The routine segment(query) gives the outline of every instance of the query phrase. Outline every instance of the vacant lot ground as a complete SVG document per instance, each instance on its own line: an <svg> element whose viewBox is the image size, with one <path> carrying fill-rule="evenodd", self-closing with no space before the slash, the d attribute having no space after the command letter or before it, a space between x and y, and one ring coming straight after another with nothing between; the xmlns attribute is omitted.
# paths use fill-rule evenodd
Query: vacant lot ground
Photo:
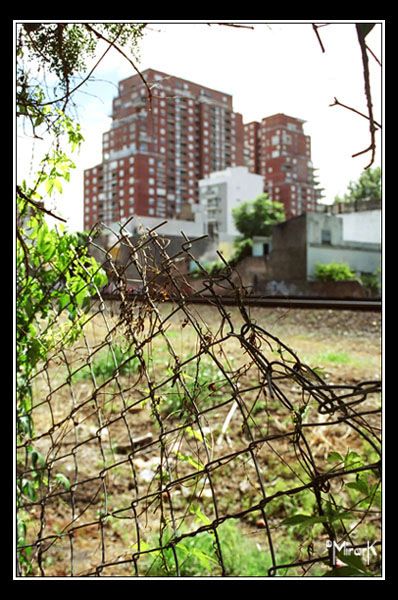
<svg viewBox="0 0 398 600"><path fill-rule="evenodd" d="M48 466L48 480L41 505L30 507L29 537L46 540L34 554L32 574L126 576L203 575L264 576L273 564L285 565L324 556L328 537L319 503L330 513L328 518L342 536L353 531L358 543L380 538L379 489L374 471L329 480L331 485L318 488L305 486L322 473L377 462L376 441L379 424L380 395L372 388L363 396L350 396L360 382L374 382L381 377L381 321L380 314L324 310L250 309L250 320L258 327L250 337L240 331L245 322L237 308L228 308L224 321L215 306L190 306L186 314L165 303L155 312L137 304L120 322L119 305L112 303L86 323L84 340L55 355L36 380L34 393L36 445ZM322 575L328 568L320 562L276 570L278 575ZM358 402L352 408L367 415L356 417L354 429L339 417L350 398ZM305 527L284 522L298 514L319 518ZM297 357L314 371L297 365ZM175 539L163 553L158 549ZM372 442L357 433L362 430Z"/></svg>

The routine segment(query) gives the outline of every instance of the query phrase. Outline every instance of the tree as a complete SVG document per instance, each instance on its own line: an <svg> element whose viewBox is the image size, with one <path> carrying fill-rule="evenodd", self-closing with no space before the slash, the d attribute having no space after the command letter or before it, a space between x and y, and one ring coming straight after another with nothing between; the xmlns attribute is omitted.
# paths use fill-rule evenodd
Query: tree
<svg viewBox="0 0 398 600"><path fill-rule="evenodd" d="M49 470L45 468L45 459L31 441L34 433L32 382L35 374L59 346L66 347L79 337L89 316L87 312L91 298L108 282L104 270L88 252L87 235L67 233L63 225L50 228L45 220L47 214L59 221L64 221L45 206L55 192L61 193L63 181L69 181L71 171L75 166L70 155L78 149L83 140L79 125L67 114L75 91L89 78L100 61L111 47L115 48L135 66L122 47L134 48L141 35L143 25L109 24L92 25L27 23L18 27L17 58L16 112L26 132L29 128L34 137L48 139L49 147L42 160L39 171L30 182L18 181L16 192L16 283L17 290L16 335L17 399L16 413L17 437L17 464L31 465L23 477L17 477L17 538L19 547L26 545L29 516L27 506L37 500L41 486L49 487ZM18 552L18 574L30 574L30 556L33 548L27 546ZM107 43L106 49L94 67L86 74L86 63L94 54L98 40ZM57 474L54 479L64 487L71 486L64 474ZM51 89L46 83L50 76L55 83Z"/></svg>
<svg viewBox="0 0 398 600"><path fill-rule="evenodd" d="M348 186L348 192L342 197L336 196L334 202L337 203L345 203L359 201L381 201L381 170L379 166L373 169L364 170L360 176L357 182L351 181Z"/></svg>
<svg viewBox="0 0 398 600"><path fill-rule="evenodd" d="M273 225L285 220L284 207L282 203L272 201L266 193L258 196L255 200L251 201L245 202L233 210L233 216L236 228L242 235L244 239L251 239L255 236L269 236Z"/></svg>

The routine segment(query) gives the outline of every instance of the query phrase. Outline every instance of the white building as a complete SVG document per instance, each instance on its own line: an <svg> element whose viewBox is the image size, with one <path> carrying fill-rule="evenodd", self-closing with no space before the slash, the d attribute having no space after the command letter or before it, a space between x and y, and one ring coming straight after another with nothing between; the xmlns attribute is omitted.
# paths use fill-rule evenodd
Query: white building
<svg viewBox="0 0 398 600"><path fill-rule="evenodd" d="M247 167L239 166L226 168L225 170L211 173L209 177L199 181L199 193L200 203L204 208L206 214L205 223L207 219L207 232L211 238L215 239L220 243L231 243L240 234L235 227L232 214L232 210L243 202L253 200L262 193L264 184L262 176L250 173Z"/></svg>
<svg viewBox="0 0 398 600"><path fill-rule="evenodd" d="M343 239L347 241L364 242L381 244L381 232L382 228L381 217L381 208L378 209L366 210L355 212L344 213L339 215L339 217L343 222Z"/></svg>
<svg viewBox="0 0 398 600"><path fill-rule="evenodd" d="M331 214L336 216L343 222L342 239L346 242L361 242L377 244L382 244L382 209L381 202L367 199L363 199L355 202L326 205L318 204L318 212Z"/></svg>

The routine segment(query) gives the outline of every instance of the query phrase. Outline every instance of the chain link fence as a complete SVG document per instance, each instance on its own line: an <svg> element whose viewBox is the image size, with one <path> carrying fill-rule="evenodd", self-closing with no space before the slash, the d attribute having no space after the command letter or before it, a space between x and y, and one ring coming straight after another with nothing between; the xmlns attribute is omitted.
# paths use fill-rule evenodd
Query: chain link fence
<svg viewBox="0 0 398 600"><path fill-rule="evenodd" d="M24 536L18 544L18 575L83 577L278 576L320 576L328 573L376 575L380 573L381 386L379 380L342 385L328 384L322 372L303 363L299 356L263 324L256 322L245 303L246 290L226 262L224 270L211 278L195 256L195 240L185 239L175 253L156 227L133 237L122 225L109 246L100 241L110 231L103 225L90 235L90 250L108 273L107 288L97 288L87 307L75 302L82 334L71 340L67 309L60 309L53 321L37 318L38 342L55 326L54 340L48 358L40 363L29 381L33 396L27 413L32 423L17 440L17 482L23 491L17 513L23 518ZM186 267L194 262L204 277L194 289ZM234 307L224 306L219 295L226 291L237 300ZM190 298L206 295L211 303L205 307L190 303ZM37 482L37 493L29 494L29 481Z"/></svg>

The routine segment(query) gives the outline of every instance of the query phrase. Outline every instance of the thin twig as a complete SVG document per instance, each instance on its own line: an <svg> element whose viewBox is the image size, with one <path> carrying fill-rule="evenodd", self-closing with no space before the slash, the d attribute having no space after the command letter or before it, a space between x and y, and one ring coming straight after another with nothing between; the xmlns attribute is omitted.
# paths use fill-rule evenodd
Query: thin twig
<svg viewBox="0 0 398 600"><path fill-rule="evenodd" d="M127 60L132 66L144 84L148 92L148 96L150 107L152 103L152 93L150 88L146 80L138 68L130 57L118 46L112 41L107 38L102 34L96 30L89 24L85 24L85 27L90 31L94 33L98 38L103 40L111 46Z"/></svg>
<svg viewBox="0 0 398 600"><path fill-rule="evenodd" d="M56 215L51 211L45 208L44 207L41 203L37 202L30 198L21 190L20 186L17 186L17 192L20 197L21 197L37 209L54 218L61 221L66 223L68 221L67 220Z"/></svg>
<svg viewBox="0 0 398 600"><path fill-rule="evenodd" d="M29 252L26 244L20 232L18 226L16 229L16 234L19 241L23 250L24 254L25 271L25 276L28 277L29 275L30 270L29 265L29 261L28 256L29 258Z"/></svg>
<svg viewBox="0 0 398 600"><path fill-rule="evenodd" d="M86 82L87 82L90 77L104 58L111 48L113 44L110 44L98 60L85 78L75 87L63 96L54 100L42 103L36 106L45 106L60 102L66 99L82 86ZM121 32L120 30L114 41L116 42Z"/></svg>
<svg viewBox="0 0 398 600"><path fill-rule="evenodd" d="M368 120L369 120L369 115L367 115L361 112L356 109L345 104L341 102L335 97L333 103L329 105L330 107L337 106L335 105L340 106L345 108L359 115ZM374 125L381 129L383 127L378 122L374 120Z"/></svg>
<svg viewBox="0 0 398 600"><path fill-rule="evenodd" d="M240 28L254 30L254 26L240 24L228 23L215 23L216 25L223 26L238 28ZM213 25L212 23L208 23L209 26Z"/></svg>
<svg viewBox="0 0 398 600"><path fill-rule="evenodd" d="M382 64L381 62L369 46L366 43L366 48L367 50L372 56L379 65L381 68Z"/></svg>
<svg viewBox="0 0 398 600"><path fill-rule="evenodd" d="M325 49L322 42L321 38L318 32L318 27L319 29L320 25L319 26L313 23L312 25L313 31L314 31L316 35L321 48L322 52L325 53Z"/></svg>

